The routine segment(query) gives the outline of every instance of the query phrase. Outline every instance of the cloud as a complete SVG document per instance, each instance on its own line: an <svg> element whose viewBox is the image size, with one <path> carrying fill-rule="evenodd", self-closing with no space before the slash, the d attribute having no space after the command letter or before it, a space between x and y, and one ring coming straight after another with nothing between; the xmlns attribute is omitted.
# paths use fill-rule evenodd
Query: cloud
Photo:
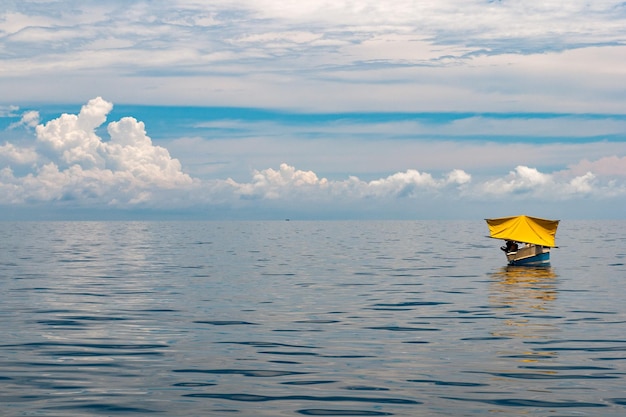
<svg viewBox="0 0 626 417"><path fill-rule="evenodd" d="M411 211L403 204L412 201L416 211L421 206L429 207L430 215L436 216L437 208L436 201L443 205L439 210L450 211L450 203L460 213L465 204L481 202L487 212L490 206L504 206L510 203L518 204L517 209L530 203L543 207L568 201L586 201L590 198L601 201L608 199L624 199L626 195L626 183L613 180L601 181L591 172L576 176L565 176L560 173L544 173L532 167L518 166L503 178L491 178L475 181L469 173L456 169L438 178L430 174L411 169L371 181L365 181L351 175L347 179L333 180L322 178L312 171L302 171L284 163L277 169L254 170L251 182L236 182L231 179L213 182L212 186L203 190L211 194L219 188L221 192L233 193L225 199L233 204L247 200L263 207L263 201L279 201L291 206L298 205L302 211L316 206L322 211L348 207L355 213L383 204L391 204Z"/></svg>
<svg viewBox="0 0 626 417"><path fill-rule="evenodd" d="M89 103L83 106L79 115L64 114L58 118L50 121L44 125L37 126L36 130L38 142L60 157L62 162L67 166L78 164L84 167L104 168L104 158L103 151L104 145L99 137L95 134L95 129L106 121L106 116L112 109L112 104L100 98L89 100Z"/></svg>
<svg viewBox="0 0 626 417"><path fill-rule="evenodd" d="M583 175L573 178L569 183L569 188L572 193L589 193L593 191L593 182L596 176L590 172L588 172Z"/></svg>
<svg viewBox="0 0 626 417"><path fill-rule="evenodd" d="M302 171L283 162L277 170L270 168L261 171L255 170L250 183L238 183L230 179L226 181L234 188L236 193L246 198L261 198L270 199L298 197L308 200L313 199L325 199L331 196L338 196L345 199L414 197L421 192L427 192L440 189L449 184L463 184L469 181L471 177L466 173L460 170L455 170L444 179L436 180L428 173L422 173L413 169L396 173L385 178L369 181L364 181L355 176L351 176L346 180L340 180L330 181L325 178L320 178L312 171Z"/></svg>
<svg viewBox="0 0 626 417"><path fill-rule="evenodd" d="M61 166L69 168L77 166L84 170L120 174L131 179L137 184L143 186L154 185L163 188L172 188L176 186L191 183L191 178L182 172L180 162L171 158L169 152L164 148L154 145L146 133L144 124L131 117L124 117L120 121L108 123L107 130L111 140L105 143L94 131L106 121L106 116L113 109L113 104L98 97L85 104L78 115L64 114L58 118L36 127L37 141L55 155Z"/></svg>
<svg viewBox="0 0 626 417"><path fill-rule="evenodd" d="M84 105L77 114L64 114L35 127L33 140L20 146L6 141L0 148L0 205L26 207L43 204L52 208L136 208L194 210L255 208L258 213L283 207L314 212L316 208L327 212L339 207L347 212L357 213L370 207L396 207L400 210L411 210L410 206L428 206L437 214L437 203L461 210L464 203L501 204L507 202L546 204L567 201L619 199L626 198L626 182L623 175L626 158L608 157L591 162L584 160L564 170L547 172L521 164L503 176L474 175L464 169L456 168L436 174L411 168L367 180L350 173L331 179L321 176L313 170L304 170L283 161L277 168L252 169L247 179L204 179L189 175L179 160L172 157L165 147L155 145L147 134L144 123L128 116L106 123L107 140L99 136L114 105L98 96ZM255 153L260 143L246 142L247 152ZM371 157L377 149L373 147L367 151ZM341 164L343 158L337 158L334 163Z"/></svg>
<svg viewBox="0 0 626 417"><path fill-rule="evenodd" d="M40 116L39 111L30 110L32 111L27 111L22 114L22 119L18 122L12 123L9 127L9 129L13 129L18 127L23 126L27 128L35 128L39 124Z"/></svg>
<svg viewBox="0 0 626 417"><path fill-rule="evenodd" d="M261 34L249 35L237 39L237 42L246 43L251 43L267 45L274 47L283 44L300 44L309 43L321 39L323 35L309 32L295 31L288 32L274 33L270 32Z"/></svg>
<svg viewBox="0 0 626 417"><path fill-rule="evenodd" d="M314 172L297 170L293 167L284 163L276 170L269 168L261 171L255 170L250 183L238 183L229 178L226 182L235 189L235 193L246 198L259 198L274 199L282 197L287 197L306 188L314 188L318 190L326 187L329 183L325 178L319 179Z"/></svg>
<svg viewBox="0 0 626 417"><path fill-rule="evenodd" d="M590 161L585 159L576 164L569 167L570 172L578 174L589 172L591 171L600 176L606 176L610 177L614 176L621 177L626 177L626 156L620 157L614 155L610 156L604 157L594 161Z"/></svg>
<svg viewBox="0 0 626 417"><path fill-rule="evenodd" d="M500 178L488 181L483 185L483 189L487 194L502 195L512 195L526 193L536 193L553 183L553 179L551 175L541 173L537 169L524 166L517 166L515 170L510 172L506 178Z"/></svg>
<svg viewBox="0 0 626 417"><path fill-rule="evenodd" d="M5 143L4 145L0 145L0 161L3 160L10 164L14 163L19 165L28 164L34 163L38 157L36 151L32 148L21 148L14 145L10 143Z"/></svg>
<svg viewBox="0 0 626 417"><path fill-rule="evenodd" d="M131 117L126 117L117 122L111 122L108 126L107 130L111 138L110 142L104 144L106 155L106 166L112 170L130 173L136 180L146 184L156 184L162 188L174 188L180 185L191 184L191 178L182 172L181 163L176 159L171 158L167 149L153 145L150 138L146 134L144 124Z"/></svg>
<svg viewBox="0 0 626 417"><path fill-rule="evenodd" d="M446 183L449 184L458 184L460 185L468 183L471 181L471 175L459 169L456 169L452 171L447 175Z"/></svg>
<svg viewBox="0 0 626 417"><path fill-rule="evenodd" d="M596 111L617 112L623 108L623 78L626 65L623 41L626 9L620 1L555 3L463 1L454 0L381 2L377 1L314 1L239 0L154 2L149 7L143 2L80 2L67 11L56 2L22 1L0 10L0 47L3 52L0 80L6 82L2 93L5 100L49 101L50 96L70 103L105 92L116 100L135 103L227 105L291 108L356 110L502 110Z"/></svg>
<svg viewBox="0 0 626 417"><path fill-rule="evenodd" d="M396 173L384 179L371 181L364 186L366 191L365 195L370 196L384 196L388 195L405 196L411 196L419 190L437 189L438 184L429 173L421 173L413 168L404 172Z"/></svg>
<svg viewBox="0 0 626 417"><path fill-rule="evenodd" d="M518 165L531 166L542 172L552 172L577 163L582 159L596 160L611 155L623 155L626 130L622 115L592 115L492 113L483 114L433 113L291 113L287 112L251 113L246 108L229 111L206 109L198 118L192 129L178 124L176 132L159 132L162 137L180 136L168 144L185 165L191 175L235 178L240 181L246 180L251 167L276 167L283 161L297 167L310 166L320 175L335 179L341 174L358 176L370 180L411 168L437 175L460 168L476 177L482 175L499 175ZM581 175L590 170L585 169L575 175Z"/></svg>
<svg viewBox="0 0 626 417"><path fill-rule="evenodd" d="M0 117L14 117L16 113L19 109L19 106L11 105L5 106L7 105L0 105Z"/></svg>
<svg viewBox="0 0 626 417"><path fill-rule="evenodd" d="M8 203L37 201L42 202L73 201L78 205L100 204L116 206L132 205L165 199L159 196L158 190L168 190L192 184L193 180L183 172L179 161L171 157L166 149L152 144L151 140L146 134L143 124L130 117L109 124L107 128L111 140L103 141L95 131L104 123L113 105L99 97L85 104L78 115L66 114L36 127L36 141L33 147L21 148L9 143L0 148L0 156L20 164L33 163L33 170L23 177L16 176L8 166L4 168L0 188L5 192L1 202Z"/></svg>
<svg viewBox="0 0 626 417"><path fill-rule="evenodd" d="M497 198L511 198L517 200L532 198L545 201L551 201L574 200L591 196L600 199L618 196L626 196L626 183L617 181L613 178L601 182L596 174L590 171L575 176L571 173L557 172L553 174L543 173L534 168L523 166L518 166L505 177L486 181L477 188L479 195L490 196Z"/></svg>

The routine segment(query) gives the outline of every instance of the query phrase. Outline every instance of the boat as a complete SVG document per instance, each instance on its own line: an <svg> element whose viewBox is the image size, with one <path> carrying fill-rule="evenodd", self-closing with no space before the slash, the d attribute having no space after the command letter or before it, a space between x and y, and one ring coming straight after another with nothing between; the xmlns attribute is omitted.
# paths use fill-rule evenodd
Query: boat
<svg viewBox="0 0 626 417"><path fill-rule="evenodd" d="M517 216L485 219L489 228L491 238L504 240L506 243L501 248L505 253L509 265L530 266L547 266L550 262L550 249L556 247L555 242L555 238L559 220L551 220L523 215Z"/></svg>

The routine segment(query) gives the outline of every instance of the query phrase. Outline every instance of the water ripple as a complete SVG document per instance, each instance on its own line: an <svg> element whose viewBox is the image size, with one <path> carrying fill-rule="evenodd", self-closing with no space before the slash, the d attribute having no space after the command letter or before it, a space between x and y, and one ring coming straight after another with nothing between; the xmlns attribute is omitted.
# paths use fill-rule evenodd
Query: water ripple
<svg viewBox="0 0 626 417"><path fill-rule="evenodd" d="M152 409L135 407L117 405L115 404L94 403L92 404L78 404L65 406L45 407L46 410L73 411L80 411L99 414L122 413L143 414L160 413L160 411Z"/></svg>
<svg viewBox="0 0 626 417"><path fill-rule="evenodd" d="M434 332L439 331L442 329L434 328L411 327L405 326L377 326L373 327L368 327L368 329L377 330L384 330L398 332Z"/></svg>
<svg viewBox="0 0 626 417"><path fill-rule="evenodd" d="M309 374L306 372L284 371L268 370L233 369L176 369L172 372L183 373L191 373L214 374L218 374L231 375L235 374L250 377L256 377L269 378L296 375L302 375Z"/></svg>
<svg viewBox="0 0 626 417"><path fill-rule="evenodd" d="M331 402L355 402L410 405L423 404L420 401L395 398L357 397L343 396L321 396L299 395L271 396L237 393L219 394L197 393L183 395L186 397L197 398L220 399L225 399L233 401L248 402L290 401L308 401Z"/></svg>
<svg viewBox="0 0 626 417"><path fill-rule="evenodd" d="M498 377L521 379L543 379L554 380L577 379L618 379L623 377L617 375L606 374L596 375L590 374L580 375L575 374L569 375L564 375L545 373L516 372L515 372L481 372L483 373Z"/></svg>
<svg viewBox="0 0 626 417"><path fill-rule="evenodd" d="M209 324L217 326L223 326L244 325L258 325L257 323L253 323L244 321L228 320L214 320L210 321L204 320L197 320L193 322L199 324Z"/></svg>
<svg viewBox="0 0 626 417"><path fill-rule="evenodd" d="M464 398L454 397L442 397L451 400L484 403L498 406L515 407L551 408L598 408L607 407L606 404L590 402L572 401L547 401L528 399L515 398L493 399Z"/></svg>
<svg viewBox="0 0 626 417"><path fill-rule="evenodd" d="M348 410L326 409L302 409L296 411L300 414L310 416L358 416L369 417L386 416L390 416L394 414L392 413L380 412L376 411L358 410Z"/></svg>
<svg viewBox="0 0 626 417"><path fill-rule="evenodd" d="M437 380L415 379L410 380L406 380L409 382L423 383L444 386L472 387L487 386L490 384L481 383L467 382L463 382L443 381Z"/></svg>

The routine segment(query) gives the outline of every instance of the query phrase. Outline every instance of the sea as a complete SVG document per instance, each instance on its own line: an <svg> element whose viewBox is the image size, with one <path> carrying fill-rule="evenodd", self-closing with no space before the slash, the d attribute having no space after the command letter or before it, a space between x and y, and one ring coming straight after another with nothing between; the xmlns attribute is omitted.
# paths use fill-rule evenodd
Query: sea
<svg viewBox="0 0 626 417"><path fill-rule="evenodd" d="M487 238L487 226L481 221L302 221L0 222L0 416L488 416L625 416L626 409L626 221L561 221L549 268L508 267L499 241Z"/></svg>

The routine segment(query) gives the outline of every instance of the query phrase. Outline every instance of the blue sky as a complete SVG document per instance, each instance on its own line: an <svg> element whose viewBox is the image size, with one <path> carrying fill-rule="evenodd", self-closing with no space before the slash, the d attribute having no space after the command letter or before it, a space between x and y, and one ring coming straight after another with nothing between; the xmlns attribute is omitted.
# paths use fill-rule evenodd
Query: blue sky
<svg viewBox="0 0 626 417"><path fill-rule="evenodd" d="M479 218L522 213L553 218L626 218L626 4L621 2L441 1L211 1L170 1L10 1L0 14L0 211L7 218L237 218L250 219L415 218Z"/></svg>

